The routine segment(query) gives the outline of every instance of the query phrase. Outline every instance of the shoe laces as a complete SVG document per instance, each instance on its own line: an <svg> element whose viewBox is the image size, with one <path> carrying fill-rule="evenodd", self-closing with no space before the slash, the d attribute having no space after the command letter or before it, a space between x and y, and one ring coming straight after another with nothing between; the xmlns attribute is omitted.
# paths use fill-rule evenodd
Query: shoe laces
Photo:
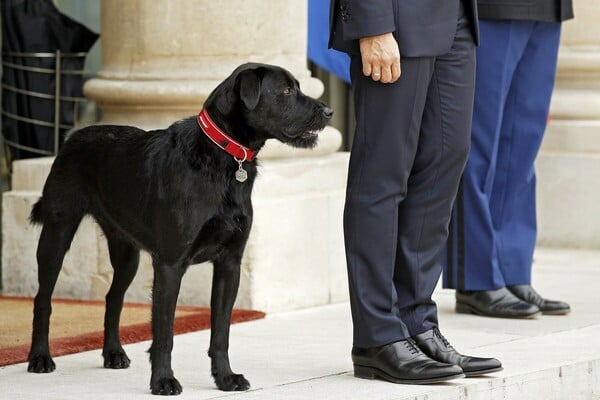
<svg viewBox="0 0 600 400"><path fill-rule="evenodd" d="M444 336L443 336L438 328L434 328L434 335L438 337L443 343L443 344L449 348L454 349L453 347Z"/></svg>
<svg viewBox="0 0 600 400"><path fill-rule="evenodd" d="M410 352L412 354L416 355L421 353L421 351L416 344L413 339L409 338L404 341L405 345Z"/></svg>

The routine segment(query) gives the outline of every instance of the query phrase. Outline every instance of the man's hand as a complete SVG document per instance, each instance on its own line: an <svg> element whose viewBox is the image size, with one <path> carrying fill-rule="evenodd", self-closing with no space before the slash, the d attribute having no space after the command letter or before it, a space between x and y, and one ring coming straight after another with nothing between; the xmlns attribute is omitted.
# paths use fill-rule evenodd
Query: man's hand
<svg viewBox="0 0 600 400"><path fill-rule="evenodd" d="M400 66L400 55L398 45L392 33L387 33L382 35L361 38L359 41L362 61L363 73L366 76L370 76L374 81L378 81L384 83L393 83L399 78L401 73Z"/></svg>

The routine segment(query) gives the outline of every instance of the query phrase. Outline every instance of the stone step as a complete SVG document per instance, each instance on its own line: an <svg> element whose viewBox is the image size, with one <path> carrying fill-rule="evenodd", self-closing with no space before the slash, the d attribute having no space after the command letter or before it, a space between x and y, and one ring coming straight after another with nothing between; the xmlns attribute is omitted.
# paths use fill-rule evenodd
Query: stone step
<svg viewBox="0 0 600 400"><path fill-rule="evenodd" d="M27 159L14 161L12 165L13 169L11 183L11 190L20 191L36 191L41 192L54 160L54 157L42 157L38 158Z"/></svg>
<svg viewBox="0 0 600 400"><path fill-rule="evenodd" d="M454 313L454 292L440 289L433 294L438 307L440 327L450 342L460 351L471 355L496 357L502 361L505 370L484 377L459 379L438 385L398 385L380 381L353 378L350 352L352 341L352 327L349 304L345 302L302 310L268 314L266 319L233 325L231 329L230 354L233 371L243 373L252 385L252 390L244 393L236 392L235 399L244 400L339 400L596 400L600 399L600 315L597 311L598 298L597 285L589 284L600 280L600 252L550 249L537 249L533 280L540 294L569 302L573 311L567 316L542 316L532 320L499 319ZM150 372L147 351L150 341L123 346L133 362L127 371L102 369L99 350L56 358L57 370L52 374L28 374L24 364L0 368L0 393L7 394L11 400L22 400L36 398L70 400L85 398L89 400L147 397ZM229 396L217 390L210 375L210 361L205 352L210 340L210 331L200 331L174 337L173 370L185 389L178 399L222 399Z"/></svg>

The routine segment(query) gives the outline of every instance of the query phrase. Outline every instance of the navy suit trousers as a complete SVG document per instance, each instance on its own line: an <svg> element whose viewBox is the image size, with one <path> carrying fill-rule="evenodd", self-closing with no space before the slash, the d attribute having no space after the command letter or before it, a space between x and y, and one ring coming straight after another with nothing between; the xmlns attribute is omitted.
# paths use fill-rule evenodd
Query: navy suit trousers
<svg viewBox="0 0 600 400"><path fill-rule="evenodd" d="M351 63L351 74L354 93L357 127L350 158L349 174L344 215L344 229L355 346L372 347L394 342L426 331L437 325L437 308L431 297L442 270L442 261L452 206L469 150L475 66L475 44L468 19L462 12L458 19L453 45L447 54L434 57L401 58L401 78L393 84L382 84L362 75L361 57L353 56Z"/></svg>

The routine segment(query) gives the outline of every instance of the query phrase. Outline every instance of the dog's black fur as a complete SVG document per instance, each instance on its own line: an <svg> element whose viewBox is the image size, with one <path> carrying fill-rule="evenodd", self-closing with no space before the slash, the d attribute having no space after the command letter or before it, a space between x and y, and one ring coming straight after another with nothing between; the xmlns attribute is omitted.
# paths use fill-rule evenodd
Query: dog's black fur
<svg viewBox="0 0 600 400"><path fill-rule="evenodd" d="M211 335L209 353L212 363L212 373L219 390L247 390L250 385L243 375L234 374L230 367L228 353L230 317L240 280L240 263L252 222L251 192L256 173L256 161L244 162L249 179L241 184L233 178L239 164L231 156L218 147L200 130L195 116L174 123L167 129L147 132L130 126L91 126L74 133L66 142L56 158L43 190L43 196L33 207L30 218L33 223L43 224L37 252L39 289L35 299L32 342L28 370L32 372L52 372L56 367L49 353L48 338L51 297L65 254L83 217L90 214L101 227L107 240L115 277L106 296L104 366L108 368L127 368L130 362L120 343L118 329L124 294L137 271L140 248L148 251L153 258L154 278L152 300L152 321L153 343L149 351L152 367L150 386L153 394L179 394L183 389L171 370L174 313L182 276L190 264L212 261L214 266L211 303ZM322 103L304 95L292 75L284 69L269 65L252 63L240 66L210 94L204 105L214 122L224 131L244 145L258 152L268 138L275 138L292 146L308 148L316 145L316 132L324 128L333 111Z"/></svg>

